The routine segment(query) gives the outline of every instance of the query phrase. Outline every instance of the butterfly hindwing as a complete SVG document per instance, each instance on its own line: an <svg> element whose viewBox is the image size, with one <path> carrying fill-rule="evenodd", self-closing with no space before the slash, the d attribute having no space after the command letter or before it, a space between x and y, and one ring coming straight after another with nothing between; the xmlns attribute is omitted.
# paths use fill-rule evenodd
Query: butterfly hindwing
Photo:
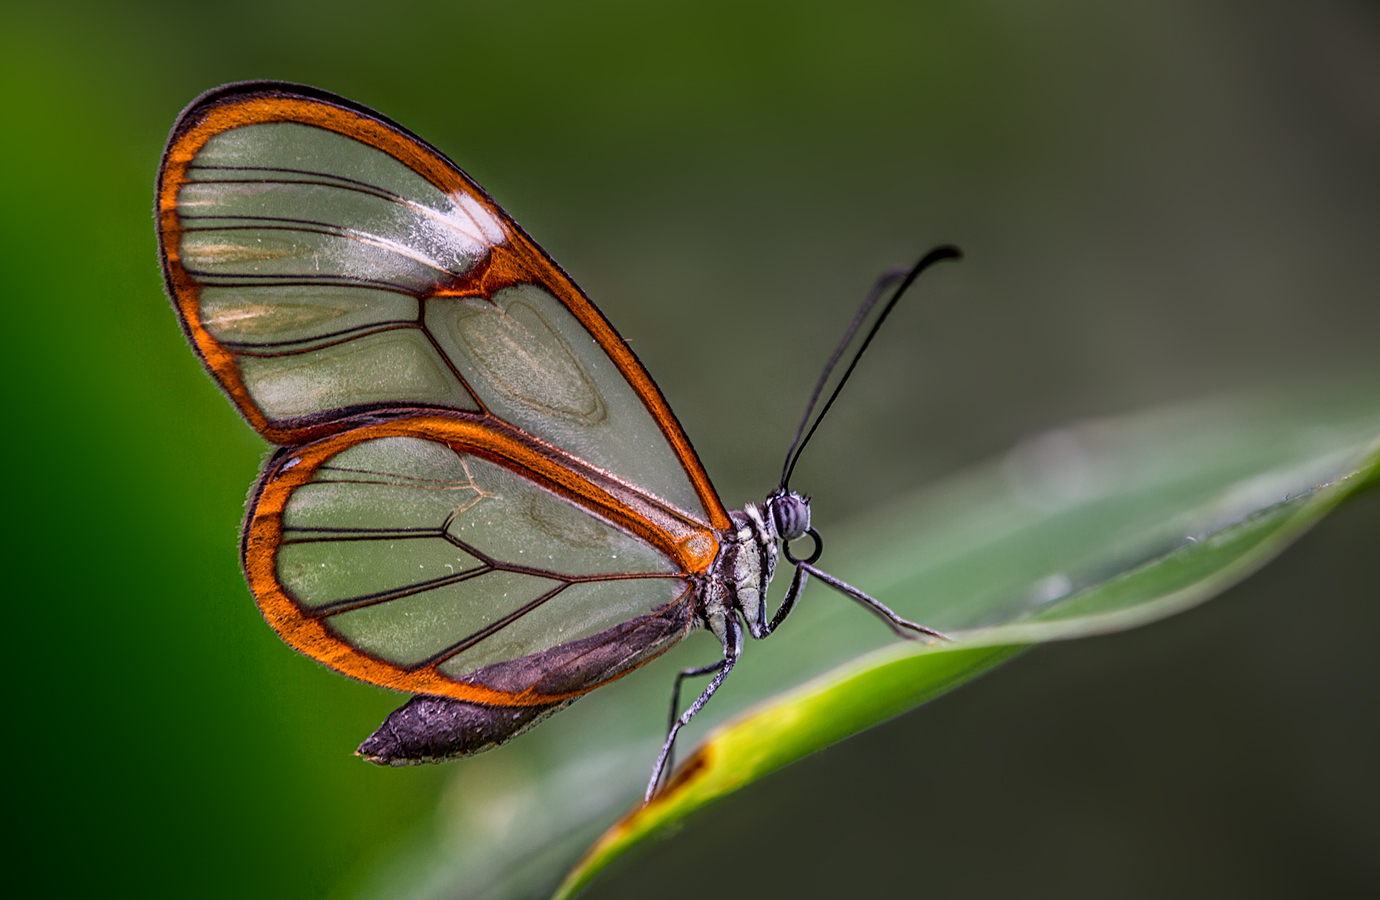
<svg viewBox="0 0 1380 900"><path fill-rule="evenodd" d="M290 645L350 676L396 689L491 704L536 705L556 703L606 682L664 650L690 628L694 576L708 566L718 549L714 534L573 459L555 459L517 431L505 434L456 416L410 416L352 429L279 454L269 463L253 501L242 553L250 582L265 617Z"/></svg>

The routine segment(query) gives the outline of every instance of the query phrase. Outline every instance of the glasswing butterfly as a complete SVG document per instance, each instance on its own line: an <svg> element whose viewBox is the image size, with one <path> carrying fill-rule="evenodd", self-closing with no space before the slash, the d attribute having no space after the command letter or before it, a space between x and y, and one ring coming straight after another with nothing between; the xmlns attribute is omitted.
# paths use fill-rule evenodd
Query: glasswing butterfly
<svg viewBox="0 0 1380 900"><path fill-rule="evenodd" d="M942 638L813 566L823 545L810 523L809 500L786 487L796 459L893 304L926 266L959 253L946 246L879 280L825 369L786 459L780 486L761 503L726 511L670 408L630 348L560 267L471 179L440 152L387 117L336 95L292 83L250 82L222 86L198 97L177 118L156 181L156 223L166 288L188 339L207 369L255 430L279 448L267 461L251 496L241 539L243 569L264 618L290 646L347 676L415 695L358 748L359 755L379 764L401 765L466 756L505 742L589 691L635 670L697 628L708 628L723 644L723 658L676 678L668 734L646 792L649 800L670 763L674 737L726 678L743 648L743 631L765 638L785 619L811 574L863 604L903 637ZM827 377L886 288L894 291L808 433L805 429ZM780 545L795 569L788 593L770 619L765 601ZM713 675L687 712L678 712L682 678ZM811 555L795 558L789 543L809 535Z"/></svg>

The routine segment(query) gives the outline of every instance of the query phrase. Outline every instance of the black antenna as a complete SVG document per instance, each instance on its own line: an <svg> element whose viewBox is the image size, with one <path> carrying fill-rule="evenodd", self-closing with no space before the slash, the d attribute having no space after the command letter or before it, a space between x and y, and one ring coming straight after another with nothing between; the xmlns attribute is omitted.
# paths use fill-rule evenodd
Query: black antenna
<svg viewBox="0 0 1380 900"><path fill-rule="evenodd" d="M813 391L786 457L780 487L784 491L801 454L851 375L863 354L887 317L899 300L923 271L935 263L947 259L961 259L963 254L956 246L944 245L927 252L910 270L897 268L887 271L878 280L858 310L839 344L827 362ZM864 339L834 390L806 433L806 425L831 373L863 322L887 287L899 280L899 284Z"/></svg>

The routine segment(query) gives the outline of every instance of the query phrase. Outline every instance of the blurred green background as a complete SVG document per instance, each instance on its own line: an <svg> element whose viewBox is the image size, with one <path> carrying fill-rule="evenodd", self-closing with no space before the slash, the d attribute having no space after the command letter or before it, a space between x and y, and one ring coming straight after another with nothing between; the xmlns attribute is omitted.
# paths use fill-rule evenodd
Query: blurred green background
<svg viewBox="0 0 1380 900"><path fill-rule="evenodd" d="M4 379L12 421L9 628L18 649L9 728L22 863L45 895L348 897L431 820L446 769L379 771L349 753L400 698L338 677L286 649L260 619L238 571L236 532L264 448L199 369L161 292L151 214L153 176L168 127L196 93L225 81L270 77L316 84L382 110L450 154L557 258L617 325L661 384L729 506L760 498L771 484L813 376L873 276L940 241L960 244L968 261L936 270L891 323L796 475L822 528L1057 423L1228 390L1359 379L1380 369L1380 18L1373 4L998 2L964 4L550 3L5 5L0 15L5 298ZM1339 512L1276 563L1204 608L1134 633L1039 649L972 686L733 795L596 885L590 896L701 896L731 881L732 893L1125 896L1355 895L1380 891L1375 565L1380 499L1374 491Z"/></svg>

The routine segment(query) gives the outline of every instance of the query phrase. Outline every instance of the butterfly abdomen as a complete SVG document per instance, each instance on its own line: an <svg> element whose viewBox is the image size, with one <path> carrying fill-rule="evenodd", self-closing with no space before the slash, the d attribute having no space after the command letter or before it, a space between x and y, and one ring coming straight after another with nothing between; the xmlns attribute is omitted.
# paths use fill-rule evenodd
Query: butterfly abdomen
<svg viewBox="0 0 1380 900"><path fill-rule="evenodd" d="M401 766L444 761L481 752L510 740L571 703L574 699L543 706L500 707L449 698L418 695L389 715L385 721L356 751L359 756L380 765Z"/></svg>

